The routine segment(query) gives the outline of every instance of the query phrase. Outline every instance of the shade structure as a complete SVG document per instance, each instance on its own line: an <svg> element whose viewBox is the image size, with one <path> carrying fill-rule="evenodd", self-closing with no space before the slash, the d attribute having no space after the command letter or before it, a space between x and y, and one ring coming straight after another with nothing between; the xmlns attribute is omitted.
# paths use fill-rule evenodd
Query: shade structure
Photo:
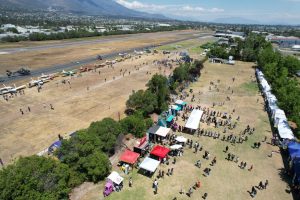
<svg viewBox="0 0 300 200"><path fill-rule="evenodd" d="M159 128L156 132L155 134L162 137L166 137L167 135L171 130L170 128L163 127L159 127Z"/></svg>
<svg viewBox="0 0 300 200"><path fill-rule="evenodd" d="M158 159L162 159L166 157L170 150L171 149L158 145L156 146L152 149L152 150L150 154L156 156L160 158Z"/></svg>
<svg viewBox="0 0 300 200"><path fill-rule="evenodd" d="M160 127L161 126L155 125L151 127L150 127L147 132L153 134L155 134Z"/></svg>
<svg viewBox="0 0 300 200"><path fill-rule="evenodd" d="M180 111L181 109L179 106L175 105L171 105L170 107L171 109L176 111Z"/></svg>
<svg viewBox="0 0 300 200"><path fill-rule="evenodd" d="M123 176L122 178L117 172L114 171L106 178L112 181L114 183L118 185L123 182L124 178L123 180Z"/></svg>
<svg viewBox="0 0 300 200"><path fill-rule="evenodd" d="M184 105L188 104L187 103L181 100L176 100L175 104L184 106Z"/></svg>
<svg viewBox="0 0 300 200"><path fill-rule="evenodd" d="M288 150L289 154L291 157L292 158L299 157L300 159L300 144L298 142L292 141L293 142L289 142L288 145Z"/></svg>
<svg viewBox="0 0 300 200"><path fill-rule="evenodd" d="M131 164L137 163L136 162L139 157L141 155L135 152L133 152L129 150L125 150L125 151L120 157L120 161L125 162Z"/></svg>
<svg viewBox="0 0 300 200"><path fill-rule="evenodd" d="M171 122L174 118L174 116L173 115L169 115L166 119L167 122Z"/></svg>
<svg viewBox="0 0 300 200"><path fill-rule="evenodd" d="M51 152L55 150L56 149L60 148L62 144L63 143L59 140L55 142L48 148L48 152Z"/></svg>
<svg viewBox="0 0 300 200"><path fill-rule="evenodd" d="M279 136L283 139L293 139L295 138L293 133L287 121L283 120L279 120L277 127Z"/></svg>
<svg viewBox="0 0 300 200"><path fill-rule="evenodd" d="M193 129L193 130L198 129L199 125L203 112L202 110L194 109L191 114L185 126L186 128Z"/></svg>
<svg viewBox="0 0 300 200"><path fill-rule="evenodd" d="M186 138L182 136L178 136L178 138L177 136L175 140L178 142L183 143L187 142L187 139Z"/></svg>
<svg viewBox="0 0 300 200"><path fill-rule="evenodd" d="M157 168L159 166L160 162L154 159L147 157L146 157L140 165L139 167L145 170L149 171L153 173Z"/></svg>
<svg viewBox="0 0 300 200"><path fill-rule="evenodd" d="M280 109L276 109L273 113L272 116L274 120L279 119L287 120L286 116L284 111Z"/></svg>
<svg viewBox="0 0 300 200"><path fill-rule="evenodd" d="M181 146L183 145L176 144L169 147L171 148L169 149L173 150L177 150L183 147Z"/></svg>

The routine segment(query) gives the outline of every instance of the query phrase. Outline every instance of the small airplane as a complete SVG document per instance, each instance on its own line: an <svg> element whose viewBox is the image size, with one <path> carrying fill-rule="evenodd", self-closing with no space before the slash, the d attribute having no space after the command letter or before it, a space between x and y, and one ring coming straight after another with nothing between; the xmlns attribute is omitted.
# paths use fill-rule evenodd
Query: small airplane
<svg viewBox="0 0 300 200"><path fill-rule="evenodd" d="M76 74L76 71L75 70L67 71L64 70L61 72L63 76L72 76Z"/></svg>
<svg viewBox="0 0 300 200"><path fill-rule="evenodd" d="M47 80L51 79L52 81L56 76L57 78L57 74L53 73L55 74L46 74L42 73L40 77L38 78L40 79L44 80L43 79Z"/></svg>
<svg viewBox="0 0 300 200"><path fill-rule="evenodd" d="M14 87L7 86L3 84L4 87L2 88L0 88L0 92L9 90L13 88Z"/></svg>
<svg viewBox="0 0 300 200"><path fill-rule="evenodd" d="M45 79L36 79L38 80L31 79L31 80L28 84L29 88L36 86L38 86L42 85L49 80Z"/></svg>
<svg viewBox="0 0 300 200"><path fill-rule="evenodd" d="M143 55L145 53L142 51L138 51L134 50L134 53L137 55Z"/></svg>
<svg viewBox="0 0 300 200"><path fill-rule="evenodd" d="M123 57L122 58L126 56L128 54L126 53L119 53L119 56Z"/></svg>
<svg viewBox="0 0 300 200"><path fill-rule="evenodd" d="M20 90L22 90L26 88L26 85L21 85L23 86L16 87L15 83L14 86L15 87L7 87L4 85L6 87L2 88L1 87L0 94L4 95L2 94L6 94L10 93L11 94L16 93Z"/></svg>

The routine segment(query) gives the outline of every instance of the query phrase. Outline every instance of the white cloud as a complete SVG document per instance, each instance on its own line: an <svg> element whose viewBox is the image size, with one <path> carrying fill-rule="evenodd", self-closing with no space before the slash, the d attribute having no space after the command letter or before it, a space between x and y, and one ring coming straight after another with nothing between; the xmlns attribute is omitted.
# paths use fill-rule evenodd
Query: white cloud
<svg viewBox="0 0 300 200"><path fill-rule="evenodd" d="M165 8L165 6L164 5L148 4L143 3L138 1L132 1L132 2L125 0L116 0L116 2L128 8L138 10L161 10Z"/></svg>
<svg viewBox="0 0 300 200"><path fill-rule="evenodd" d="M184 5L165 5L151 4L143 3L139 1L120 0L116 0L116 2L128 8L137 10L142 11L150 12L152 13L169 14L181 16L186 15L188 16L191 15L195 16L208 13L217 13L224 12L224 9L218 8L206 8L198 6Z"/></svg>

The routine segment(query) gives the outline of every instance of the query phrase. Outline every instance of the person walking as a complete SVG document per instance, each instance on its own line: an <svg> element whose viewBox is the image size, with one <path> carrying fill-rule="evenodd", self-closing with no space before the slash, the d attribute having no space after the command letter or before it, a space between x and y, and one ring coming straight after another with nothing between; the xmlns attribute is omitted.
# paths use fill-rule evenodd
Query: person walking
<svg viewBox="0 0 300 200"><path fill-rule="evenodd" d="M252 171L253 167L253 165L251 165L249 169L248 170L248 171Z"/></svg>
<svg viewBox="0 0 300 200"><path fill-rule="evenodd" d="M31 109L28 105L28 111L31 112Z"/></svg>
<svg viewBox="0 0 300 200"><path fill-rule="evenodd" d="M4 166L4 164L2 159L0 157L0 164L3 168Z"/></svg>
<svg viewBox="0 0 300 200"><path fill-rule="evenodd" d="M24 115L24 113L22 109L20 109L21 114Z"/></svg>
<svg viewBox="0 0 300 200"><path fill-rule="evenodd" d="M264 185L264 189L266 189L269 183L268 184L268 180L266 180Z"/></svg>
<svg viewBox="0 0 300 200"><path fill-rule="evenodd" d="M130 177L129 182L129 187L132 187L133 183L132 181L132 177Z"/></svg>

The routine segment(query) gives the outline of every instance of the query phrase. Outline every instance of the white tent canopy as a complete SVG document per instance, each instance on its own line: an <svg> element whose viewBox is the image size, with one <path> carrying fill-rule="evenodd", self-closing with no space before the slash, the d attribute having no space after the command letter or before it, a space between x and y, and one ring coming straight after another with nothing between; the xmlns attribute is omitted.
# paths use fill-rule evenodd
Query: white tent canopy
<svg viewBox="0 0 300 200"><path fill-rule="evenodd" d="M203 112L202 110L194 109L191 114L185 126L187 128L194 129L194 130L198 128L199 126L200 120L202 116Z"/></svg>
<svg viewBox="0 0 300 200"><path fill-rule="evenodd" d="M286 123L288 122L284 120L280 120L278 123L278 132L279 134L282 139L294 139L294 136L292 130L290 128L288 123Z"/></svg>
<svg viewBox="0 0 300 200"><path fill-rule="evenodd" d="M156 132L155 134L163 137L167 137L166 136L170 131L172 129L164 127L159 127L159 128Z"/></svg>
<svg viewBox="0 0 300 200"><path fill-rule="evenodd" d="M177 136L175 140L178 142L182 143L186 143L187 141L187 139L186 138L182 136L178 136L178 138Z"/></svg>
<svg viewBox="0 0 300 200"><path fill-rule="evenodd" d="M182 105L187 104L183 101L181 100L177 100L176 99L175 104Z"/></svg>
<svg viewBox="0 0 300 200"><path fill-rule="evenodd" d="M146 157L140 165L139 167L143 169L151 172L155 172L155 171L159 165L160 163L160 162L154 159L152 159L148 157Z"/></svg>
<svg viewBox="0 0 300 200"><path fill-rule="evenodd" d="M265 94L271 90L271 88L267 81L264 79L262 79L261 84L261 85L263 89L263 91Z"/></svg>
<svg viewBox="0 0 300 200"><path fill-rule="evenodd" d="M173 150L177 150L183 147L181 146L183 145L176 144L169 147L171 148L169 149Z"/></svg>
<svg viewBox="0 0 300 200"><path fill-rule="evenodd" d="M284 111L280 109L276 109L273 113L272 118L275 120L279 119L286 120L287 120L286 116Z"/></svg>
<svg viewBox="0 0 300 200"><path fill-rule="evenodd" d="M114 171L106 178L117 184L118 186L122 181L123 183L124 178L123 180L123 176L122 178L117 172Z"/></svg>

